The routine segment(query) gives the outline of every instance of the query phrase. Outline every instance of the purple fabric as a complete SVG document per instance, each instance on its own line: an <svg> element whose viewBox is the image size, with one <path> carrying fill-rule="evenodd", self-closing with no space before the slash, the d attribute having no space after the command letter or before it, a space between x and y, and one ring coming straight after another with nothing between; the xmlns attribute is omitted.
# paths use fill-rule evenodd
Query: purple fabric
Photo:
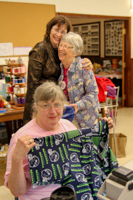
<svg viewBox="0 0 133 200"><path fill-rule="evenodd" d="M107 96L110 97L115 97L116 95L116 89L114 87L110 86L107 85Z"/></svg>

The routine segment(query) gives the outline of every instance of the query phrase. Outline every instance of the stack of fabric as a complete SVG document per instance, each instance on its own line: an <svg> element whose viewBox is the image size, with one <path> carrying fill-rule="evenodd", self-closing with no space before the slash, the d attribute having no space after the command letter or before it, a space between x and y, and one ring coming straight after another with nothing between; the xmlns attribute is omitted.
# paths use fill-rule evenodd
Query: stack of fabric
<svg viewBox="0 0 133 200"><path fill-rule="evenodd" d="M115 99L116 95L116 91L115 87L114 89L115 85L110 79L102 77L95 76L99 91L98 95L99 101L100 102L105 102L106 100L106 96L110 98Z"/></svg>

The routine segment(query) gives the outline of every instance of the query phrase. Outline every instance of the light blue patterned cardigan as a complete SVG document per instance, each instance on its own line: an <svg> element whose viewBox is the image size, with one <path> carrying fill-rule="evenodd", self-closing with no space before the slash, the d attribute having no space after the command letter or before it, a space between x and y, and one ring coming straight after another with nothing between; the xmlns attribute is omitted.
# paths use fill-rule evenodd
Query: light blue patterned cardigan
<svg viewBox="0 0 133 200"><path fill-rule="evenodd" d="M78 111L76 115L75 114L75 118L81 128L87 127L91 127L94 123L97 118L98 118L99 114L99 110L100 106L99 107L98 93L98 89L96 81L92 70L88 71L83 69L81 63L82 61L80 57L76 57L71 64L67 72L68 83L67 90L68 88L69 99L70 103L76 103L78 106ZM61 74L58 80L58 85L59 83L60 87L63 79L63 66L62 64L60 65L61 69Z"/></svg>

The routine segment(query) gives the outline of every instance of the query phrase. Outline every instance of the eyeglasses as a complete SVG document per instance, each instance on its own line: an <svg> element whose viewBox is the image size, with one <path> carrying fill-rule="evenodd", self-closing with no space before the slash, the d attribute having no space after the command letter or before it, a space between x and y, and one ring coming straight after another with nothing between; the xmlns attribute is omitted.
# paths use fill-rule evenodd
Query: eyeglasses
<svg viewBox="0 0 133 200"><path fill-rule="evenodd" d="M44 111L48 111L52 108L54 107L55 110L59 110L59 109L63 108L63 104L59 103L57 103L53 105L47 104L40 105L38 104Z"/></svg>
<svg viewBox="0 0 133 200"><path fill-rule="evenodd" d="M65 35L67 33L67 29L62 31L58 30L60 29L54 28L54 31L58 34Z"/></svg>
<svg viewBox="0 0 133 200"><path fill-rule="evenodd" d="M72 46L64 45L60 43L59 46L59 48L62 48L66 50L67 49L72 49L73 47Z"/></svg>

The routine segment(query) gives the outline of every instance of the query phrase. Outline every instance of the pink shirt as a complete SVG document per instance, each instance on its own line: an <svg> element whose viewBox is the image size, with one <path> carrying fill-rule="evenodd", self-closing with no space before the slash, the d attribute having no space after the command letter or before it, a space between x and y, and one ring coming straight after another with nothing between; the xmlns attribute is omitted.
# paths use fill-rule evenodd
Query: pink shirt
<svg viewBox="0 0 133 200"><path fill-rule="evenodd" d="M61 133L68 131L77 129L71 122L65 119L60 119L59 123L59 127L58 131L51 132L47 131L46 131L40 127L39 127L35 121L35 119L32 120L20 129L18 130L12 138L10 143L7 158L7 164L5 176L5 184L8 188L8 178L10 173L11 167L11 162L12 154L13 152L18 138L24 135L28 135L32 136L32 138L44 137L46 136L53 135ZM32 184L31 186L25 195L20 196L19 199L20 200L41 200L39 199L50 197L51 193L61 185L57 184L51 184L49 185L43 186L39 186L36 188L32 188ZM30 174L28 161L27 156L26 156L23 161L24 172L26 177L26 178L31 179Z"/></svg>
<svg viewBox="0 0 133 200"><path fill-rule="evenodd" d="M67 69L63 67L63 71L64 75L63 81L64 81L66 86L64 90L63 91L65 94L67 98L68 101L69 99L69 97L67 87L68 80L67 77L67 72L69 68Z"/></svg>

